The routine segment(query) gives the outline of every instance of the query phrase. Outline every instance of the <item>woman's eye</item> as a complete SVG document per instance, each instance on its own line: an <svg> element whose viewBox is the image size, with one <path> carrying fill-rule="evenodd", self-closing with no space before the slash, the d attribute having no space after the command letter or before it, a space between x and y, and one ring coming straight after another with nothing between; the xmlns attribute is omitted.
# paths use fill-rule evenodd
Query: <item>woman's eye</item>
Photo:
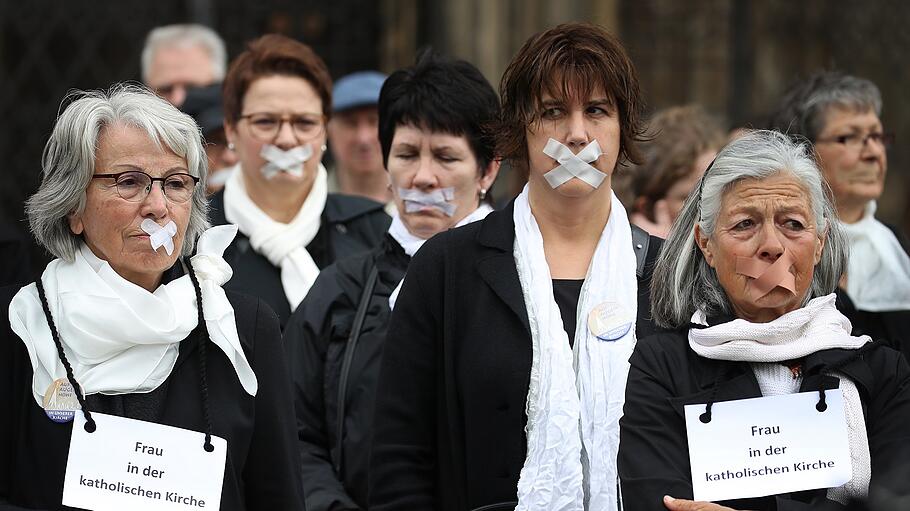
<svg viewBox="0 0 910 511"><path fill-rule="evenodd" d="M587 107L587 113L592 116L599 117L608 116L609 112L605 108L598 106Z"/></svg>
<svg viewBox="0 0 910 511"><path fill-rule="evenodd" d="M805 227L802 222L794 219L789 219L784 222L785 227L789 229L797 231L799 230L803 230Z"/></svg>
<svg viewBox="0 0 910 511"><path fill-rule="evenodd" d="M252 122L255 126L263 128L269 128L275 126L277 123L277 121L270 119L257 119Z"/></svg>
<svg viewBox="0 0 910 511"><path fill-rule="evenodd" d="M563 112L561 108L556 107L552 107L544 110L541 114L541 119L556 119L560 117Z"/></svg>
<svg viewBox="0 0 910 511"><path fill-rule="evenodd" d="M414 159L417 157L416 153L399 153L394 156L399 159L408 160Z"/></svg>
<svg viewBox="0 0 910 511"><path fill-rule="evenodd" d="M448 155L437 155L436 158L440 161L446 163L451 163L455 162L460 160L459 159L455 157Z"/></svg>
<svg viewBox="0 0 910 511"><path fill-rule="evenodd" d="M745 230L750 228L755 225L754 221L750 219L744 219L734 225L734 230Z"/></svg>

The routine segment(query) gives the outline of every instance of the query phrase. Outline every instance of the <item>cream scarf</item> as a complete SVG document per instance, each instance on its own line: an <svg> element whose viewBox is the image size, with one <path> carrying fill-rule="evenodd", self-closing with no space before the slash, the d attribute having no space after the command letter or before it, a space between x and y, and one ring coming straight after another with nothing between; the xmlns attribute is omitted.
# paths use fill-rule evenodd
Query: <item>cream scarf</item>
<svg viewBox="0 0 910 511"><path fill-rule="evenodd" d="M158 388L169 376L176 362L180 343L198 325L198 312L195 292L189 274L157 287L154 294L124 279L83 244L72 263L56 259L49 264L41 276L51 313L76 379L87 395L146 393ZM236 226L218 226L208 230L198 239L197 254L190 259L200 283L204 317L210 338L228 357L247 393L255 397L258 387L256 376L246 358L237 333L234 311L221 286L231 278L232 270L221 256L236 234ZM54 380L67 377L57 350L34 283L20 289L9 306L10 327L26 345L33 369L32 389L34 398L41 407L45 393Z"/></svg>
<svg viewBox="0 0 910 511"><path fill-rule="evenodd" d="M410 233L398 214L395 214L388 231L391 236L396 240L409 257L413 257L419 249L427 240L416 236ZM453 228L462 226L485 218L489 213L493 211L492 207L483 202L478 208L457 223ZM389 297L389 303L390 309L394 309L404 278L397 285Z"/></svg>
<svg viewBox="0 0 910 511"><path fill-rule="evenodd" d="M850 243L850 255L847 272L847 292L857 309L874 312L910 309L910 259L894 234L889 228L874 218L877 202L869 201L861 221L853 224L841 223Z"/></svg>
<svg viewBox="0 0 910 511"><path fill-rule="evenodd" d="M263 255L275 266L280 268L282 285L292 312L303 299L318 275L319 269L305 247L314 239L320 228L322 215L328 194L326 169L320 162L312 188L300 210L289 224L274 221L250 199L246 192L241 169L235 169L224 187L224 208L227 221L237 225L241 233L248 237L254 250Z"/></svg>
<svg viewBox="0 0 910 511"><path fill-rule="evenodd" d="M552 281L545 255L542 237L528 201L528 185L514 202L515 242L514 255L529 319L533 354L530 385L526 407L528 448L518 484L518 510L552 511L561 510L617 510L617 482L616 463L619 441L619 422L622 412L629 357L636 341L634 323L637 312L636 260L632 245L631 230L625 210L614 194L609 218L592 259L579 299L574 349L570 346L553 293ZM588 317L593 308L604 302L620 303L631 314L632 328L617 341L600 341L588 328Z"/></svg>
<svg viewBox="0 0 910 511"><path fill-rule="evenodd" d="M855 337L851 335L852 325L835 307L836 294L813 298L806 306L783 315L768 323L753 323L740 319L702 329L690 327L688 336L691 349L701 356L709 359L758 363L781 362L800 358L816 352L828 349L857 349L872 340L867 336ZM868 439L862 407L858 391L854 383L844 375L834 373L840 380L840 387L844 395L853 473L852 479L842 487L829 489L828 495L830 499L845 503L849 497L863 498L867 495L871 472ZM699 310L691 318L693 324L707 325L705 313Z"/></svg>

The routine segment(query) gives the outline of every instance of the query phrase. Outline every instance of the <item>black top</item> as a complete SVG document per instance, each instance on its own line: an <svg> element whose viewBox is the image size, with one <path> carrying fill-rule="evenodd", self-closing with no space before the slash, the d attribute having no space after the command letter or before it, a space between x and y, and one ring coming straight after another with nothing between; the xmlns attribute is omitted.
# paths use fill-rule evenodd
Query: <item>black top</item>
<svg viewBox="0 0 910 511"><path fill-rule="evenodd" d="M228 290L227 296L234 309L240 342L258 380L258 391L255 397L246 393L225 353L211 343L206 344L205 356L212 434L226 439L228 448L221 503L221 510L273 509L290 510L304 509L299 468L295 446L292 396L276 315L260 300ZM73 422L59 424L51 421L35 401L32 391L33 370L25 344L11 330L5 313L0 326L0 416L0 509L70 509L62 507L63 480ZM202 329L198 326L180 345L175 366L164 384L152 393L114 396L91 395L87 401L89 409L201 432L206 430L200 386L200 345ZM0 303L5 312L18 288L0 288Z"/></svg>
<svg viewBox="0 0 910 511"><path fill-rule="evenodd" d="M574 347L574 337L576 332L577 320L577 309L581 290L584 283L584 279L553 279L553 287L554 297L562 318L564 328L568 336L570 346Z"/></svg>
<svg viewBox="0 0 910 511"><path fill-rule="evenodd" d="M370 470L370 511L411 509L462 510L497 504L517 501L517 481L527 453L525 410L533 355L529 321L513 254L515 235L512 206L491 213L484 220L438 234L426 242L412 260L388 328L377 392ZM650 275L662 241L645 235L632 245L643 262L638 278L637 335L643 337L657 331L650 317Z"/></svg>
<svg viewBox="0 0 910 511"><path fill-rule="evenodd" d="M305 248L317 266L322 270L337 259L367 251L379 244L387 230L391 220L383 209L384 205L366 198L337 194L329 194L322 215L321 225L315 237ZM249 238L239 232L223 255L234 271L233 277L225 284L224 288L242 292L261 298L276 312L283 328L292 313L281 283L281 270L252 248ZM228 224L224 211L224 194L223 189L212 197L210 203L210 218L213 225Z"/></svg>
<svg viewBox="0 0 910 511"><path fill-rule="evenodd" d="M686 499L693 499L684 405L762 397L761 391L750 363L715 360L700 357L689 346L686 330L663 333L639 340L631 357L623 416L620 422L620 444L618 464L624 508L629 511L666 511L661 499L665 495ZM890 348L877 344L868 351L838 349L824 350L809 355L803 359L801 392L838 388L840 379L830 375L833 365L856 384L864 409L871 463L870 495L889 496L910 496L910 397L910 367L904 357ZM736 509L794 511L852 509L827 500L825 489L718 503ZM900 507L885 506L877 509L896 509Z"/></svg>
<svg viewBox="0 0 910 511"><path fill-rule="evenodd" d="M284 339L294 386L299 442L307 510L316 511L365 509L367 504L369 456L373 427L373 413L383 347L390 314L388 299L405 274L410 258L391 236L387 235L382 245L367 253L339 260L321 272L310 292L292 316L284 332ZM343 364L354 317L371 271L375 266L378 270L377 279L369 299L369 304L347 375L342 454L342 471L340 475L333 469L333 462L339 454L336 450L339 407L339 383L343 377Z"/></svg>

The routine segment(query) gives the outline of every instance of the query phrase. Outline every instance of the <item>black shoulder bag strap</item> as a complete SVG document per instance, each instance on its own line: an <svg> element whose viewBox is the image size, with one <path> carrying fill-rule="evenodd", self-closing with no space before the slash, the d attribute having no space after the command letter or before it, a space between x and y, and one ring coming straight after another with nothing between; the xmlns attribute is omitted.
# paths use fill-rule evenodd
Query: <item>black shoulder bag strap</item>
<svg viewBox="0 0 910 511"><path fill-rule="evenodd" d="M374 264L366 281L346 344L340 377L338 394L336 436L333 462L336 473L342 478L343 460L343 434L345 413L347 381L365 317L378 276L378 267Z"/></svg>
<svg viewBox="0 0 910 511"><path fill-rule="evenodd" d="M636 257L636 274L638 278L642 278L644 275L644 268L647 261L647 257L650 239L650 235L644 230L634 224L630 224L632 232L633 246Z"/></svg>

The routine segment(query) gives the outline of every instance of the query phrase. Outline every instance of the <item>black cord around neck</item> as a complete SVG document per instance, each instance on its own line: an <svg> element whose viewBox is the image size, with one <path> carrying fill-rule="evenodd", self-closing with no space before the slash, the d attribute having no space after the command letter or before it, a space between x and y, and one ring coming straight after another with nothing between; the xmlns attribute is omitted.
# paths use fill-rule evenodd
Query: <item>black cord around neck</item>
<svg viewBox="0 0 910 511"><path fill-rule="evenodd" d="M199 367L200 385L203 409L203 414L206 427L204 444L204 448L207 452L211 452L215 449L211 441L213 428L211 419L207 378L207 346L209 339L208 331L204 316L201 288L190 261L189 258L184 258L184 263L194 288L197 302L198 322L197 328L200 328L199 361Z"/></svg>

